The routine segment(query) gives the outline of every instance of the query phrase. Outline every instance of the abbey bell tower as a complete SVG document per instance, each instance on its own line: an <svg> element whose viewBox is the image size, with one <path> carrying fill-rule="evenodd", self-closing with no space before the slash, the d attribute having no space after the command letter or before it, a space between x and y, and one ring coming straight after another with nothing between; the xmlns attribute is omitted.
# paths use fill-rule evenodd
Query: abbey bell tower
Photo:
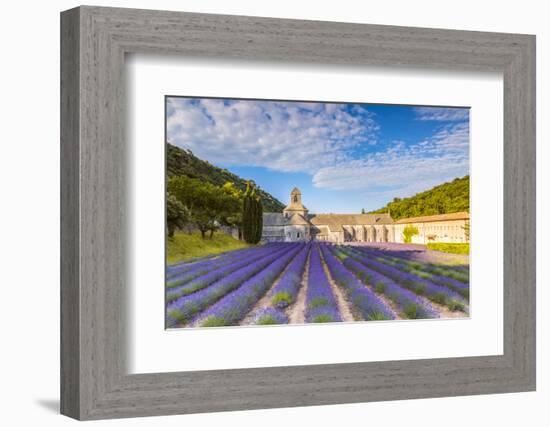
<svg viewBox="0 0 550 427"><path fill-rule="evenodd" d="M290 195L290 203L283 211L285 218L290 218L294 214L300 214L302 217L307 218L308 210L302 203L301 198L301 192L296 186L292 191Z"/></svg>

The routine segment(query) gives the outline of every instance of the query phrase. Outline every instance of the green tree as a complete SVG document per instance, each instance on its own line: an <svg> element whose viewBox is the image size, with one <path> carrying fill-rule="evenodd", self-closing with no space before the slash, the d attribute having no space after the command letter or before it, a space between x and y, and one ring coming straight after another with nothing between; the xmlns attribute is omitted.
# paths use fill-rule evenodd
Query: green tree
<svg viewBox="0 0 550 427"><path fill-rule="evenodd" d="M236 227L239 231L239 239L242 235L242 217L243 211L242 206L243 204L244 192L236 187L232 182L226 182L222 187L222 191L224 194L224 211L221 216L221 220L222 224L231 227Z"/></svg>
<svg viewBox="0 0 550 427"><path fill-rule="evenodd" d="M384 207L374 211L370 213L384 213L389 211L394 220L411 217L469 211L469 191L470 183L469 176L465 176L461 178L457 178L452 181L434 187L428 190L407 198L395 198Z"/></svg>
<svg viewBox="0 0 550 427"><path fill-rule="evenodd" d="M220 225L230 225L238 217L241 206L240 200L230 188L218 187L212 184L203 182L186 176L171 176L168 181L168 191L175 196L177 200L188 208L190 215L190 221L194 223L204 239L209 231L212 238L214 232L218 229Z"/></svg>
<svg viewBox="0 0 550 427"><path fill-rule="evenodd" d="M217 167L208 162L197 157L189 150L183 150L167 142L166 164L168 177L177 176L186 176L203 182L212 184L218 187L222 187L228 182L232 183L237 189L242 192L246 189L247 181L225 169ZM267 212L283 212L285 205L268 193L264 191L258 186L256 186L256 194L260 196L264 210Z"/></svg>
<svg viewBox="0 0 550 427"><path fill-rule="evenodd" d="M257 243L261 240L262 236L263 228L263 206L261 202L260 196L256 196L255 201L255 222L256 224L255 243Z"/></svg>
<svg viewBox="0 0 550 427"><path fill-rule="evenodd" d="M168 233L168 237L173 237L176 229L178 228L180 229L184 227L190 220L190 213L186 206L182 203L172 194L168 193L166 200L166 218Z"/></svg>
<svg viewBox="0 0 550 427"><path fill-rule="evenodd" d="M412 241L412 237L419 234L419 229L415 226L409 225L404 228L403 233L403 238L405 243L411 243Z"/></svg>
<svg viewBox="0 0 550 427"><path fill-rule="evenodd" d="M263 223L263 210L260 198L256 195L254 186L249 182L245 191L243 201L242 221L243 225L243 238L248 243L254 244L258 243L261 239Z"/></svg>

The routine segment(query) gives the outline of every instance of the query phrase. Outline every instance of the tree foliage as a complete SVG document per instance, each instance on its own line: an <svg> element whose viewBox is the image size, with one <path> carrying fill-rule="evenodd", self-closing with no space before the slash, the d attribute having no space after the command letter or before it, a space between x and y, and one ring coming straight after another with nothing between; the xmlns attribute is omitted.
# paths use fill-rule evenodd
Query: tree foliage
<svg viewBox="0 0 550 427"><path fill-rule="evenodd" d="M242 203L242 199L239 192L230 185L220 187L185 176L173 176L168 179L167 189L169 194L176 198L189 212L189 219L197 228L201 233L204 239L208 231L212 237L214 231L218 229L220 225L237 226L241 220L240 213Z"/></svg>
<svg viewBox="0 0 550 427"><path fill-rule="evenodd" d="M412 237L419 234L419 230L416 226L408 225L404 228L403 233L403 239L405 243L411 243L412 241Z"/></svg>
<svg viewBox="0 0 550 427"><path fill-rule="evenodd" d="M385 213L389 211L394 220L411 217L442 214L466 211L469 212L469 192L470 184L469 175L461 178L457 178L450 182L442 184L408 198L395 198L384 207L380 209L370 212L372 213Z"/></svg>
<svg viewBox="0 0 550 427"><path fill-rule="evenodd" d="M262 236L263 218L263 210L260 198L256 193L256 188L250 183L248 183L246 190L244 194L242 215L243 231L243 238L248 243L255 244L259 242Z"/></svg>
<svg viewBox="0 0 550 427"><path fill-rule="evenodd" d="M235 189L243 193L247 186L248 181L224 169L215 166L204 160L197 157L189 150L183 150L175 146L167 143L167 172L169 177L176 176L186 176L190 178L196 179L202 182L211 184L217 187L221 187L228 183L232 184ZM256 193L260 200L264 211L269 212L282 212L285 206L284 204L267 192L256 186Z"/></svg>
<svg viewBox="0 0 550 427"><path fill-rule="evenodd" d="M166 200L166 219L168 234L169 237L173 237L176 229L178 228L180 229L190 222L190 213L186 206L182 203L172 194L168 193Z"/></svg>

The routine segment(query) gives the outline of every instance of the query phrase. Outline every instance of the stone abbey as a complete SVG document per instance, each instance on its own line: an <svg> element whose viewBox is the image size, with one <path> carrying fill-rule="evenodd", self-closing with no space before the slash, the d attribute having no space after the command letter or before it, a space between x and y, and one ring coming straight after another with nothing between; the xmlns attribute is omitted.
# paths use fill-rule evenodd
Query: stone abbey
<svg viewBox="0 0 550 427"><path fill-rule="evenodd" d="M418 234L412 237L412 243L419 243L423 244L431 242L463 243L468 241L467 223L469 223L469 213L465 212L409 218L405 218L394 221L389 213L375 214L312 214L302 203L302 194L298 188L294 188L290 195L290 202L281 213L263 213L263 225L262 240L268 242L288 242L316 240L336 243L355 242L389 242L404 243L403 232L406 226L412 225L418 229Z"/></svg>

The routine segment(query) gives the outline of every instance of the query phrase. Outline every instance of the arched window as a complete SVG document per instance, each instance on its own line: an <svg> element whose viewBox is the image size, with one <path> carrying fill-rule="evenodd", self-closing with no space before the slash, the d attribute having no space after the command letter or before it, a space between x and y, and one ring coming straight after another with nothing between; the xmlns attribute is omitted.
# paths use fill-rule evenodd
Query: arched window
<svg viewBox="0 0 550 427"><path fill-rule="evenodd" d="M298 202L298 198L297 195L294 195L294 202L297 203Z"/></svg>

